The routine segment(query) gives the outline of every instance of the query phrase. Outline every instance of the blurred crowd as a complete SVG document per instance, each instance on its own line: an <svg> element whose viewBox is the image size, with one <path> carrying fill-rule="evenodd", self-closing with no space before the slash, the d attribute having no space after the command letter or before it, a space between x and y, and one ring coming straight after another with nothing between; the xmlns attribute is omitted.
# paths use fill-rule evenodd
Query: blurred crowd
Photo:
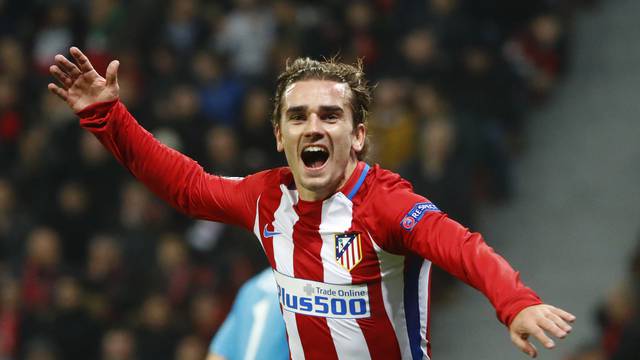
<svg viewBox="0 0 640 360"><path fill-rule="evenodd" d="M369 78L377 84L369 126L374 148L368 161L399 172L421 192L457 220L473 228L476 205L507 201L512 193L511 166L528 144L526 134L527 114L545 104L568 69L572 19L577 10L595 1L579 0L373 0L369 1L251 0L46 0L0 1L0 359L54 360L203 359L209 340L221 324L240 285L267 265L258 243L248 233L222 224L187 219L154 198L109 156L94 137L78 128L77 119L64 103L47 92L48 70L56 53L66 54L70 45L81 47L101 74L115 57L121 61L119 77L121 99L140 122L163 142L198 160L206 170L222 175L241 176L270 167L284 165L284 157L276 152L270 121L275 78L288 59L304 56L318 58L336 56L348 63L362 58ZM447 292L449 280L436 273L434 296Z"/></svg>

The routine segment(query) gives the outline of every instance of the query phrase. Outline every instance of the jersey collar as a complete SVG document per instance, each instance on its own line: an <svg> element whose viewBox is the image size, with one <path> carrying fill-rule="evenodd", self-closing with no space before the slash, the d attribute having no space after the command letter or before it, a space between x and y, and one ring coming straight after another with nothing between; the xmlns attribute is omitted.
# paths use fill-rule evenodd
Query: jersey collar
<svg viewBox="0 0 640 360"><path fill-rule="evenodd" d="M363 183L370 168L370 166L364 162L360 161L357 165L352 174L340 191L350 200L355 196Z"/></svg>

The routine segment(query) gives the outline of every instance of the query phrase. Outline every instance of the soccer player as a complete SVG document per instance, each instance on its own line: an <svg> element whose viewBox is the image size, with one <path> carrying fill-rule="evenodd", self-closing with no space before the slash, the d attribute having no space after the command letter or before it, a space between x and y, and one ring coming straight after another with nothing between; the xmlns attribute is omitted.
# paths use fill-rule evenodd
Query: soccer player
<svg viewBox="0 0 640 360"><path fill-rule="evenodd" d="M249 280L238 292L231 311L218 331L211 343L207 360L250 360L261 359L286 360L290 358L286 338L285 327L280 310L277 287L271 269L268 268Z"/></svg>
<svg viewBox="0 0 640 360"><path fill-rule="evenodd" d="M536 294L519 280L519 275L476 234L450 219L426 198L413 193L411 185L392 172L363 162L367 147L367 116L371 91L360 66L299 58L287 66L277 82L272 120L277 150L284 153L289 166L267 170L240 179L221 177L207 173L193 160L161 144L139 125L118 98L117 61L110 62L104 78L95 71L87 58L78 48L72 47L70 51L75 63L58 54L49 71L60 83L47 86L78 114L81 126L94 134L109 151L139 180L174 207L193 217L234 224L252 231L262 246L275 275L292 359L428 359L430 353L429 330L429 274L433 263L482 292L494 306L499 320L508 327L512 342L525 353L536 357L537 351L529 339L532 335L547 348L555 347L549 334L559 338L566 336L575 317L568 312L542 302Z"/></svg>

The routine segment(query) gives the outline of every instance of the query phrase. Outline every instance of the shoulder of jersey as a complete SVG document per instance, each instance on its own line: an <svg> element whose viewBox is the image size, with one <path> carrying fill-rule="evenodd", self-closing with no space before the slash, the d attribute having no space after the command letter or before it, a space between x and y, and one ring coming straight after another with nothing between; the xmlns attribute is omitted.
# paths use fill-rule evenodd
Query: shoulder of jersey
<svg viewBox="0 0 640 360"><path fill-rule="evenodd" d="M404 191L412 191L412 185L398 174L389 170L382 168L377 164L372 167L370 175L371 179L367 179L369 190L369 194L373 195L374 198L387 199L394 196L394 195Z"/></svg>
<svg viewBox="0 0 640 360"><path fill-rule="evenodd" d="M279 167L275 168L268 169L249 175L246 179L252 178L268 186L272 186L279 187L279 184L288 184L292 182L293 178L290 169L287 167Z"/></svg>

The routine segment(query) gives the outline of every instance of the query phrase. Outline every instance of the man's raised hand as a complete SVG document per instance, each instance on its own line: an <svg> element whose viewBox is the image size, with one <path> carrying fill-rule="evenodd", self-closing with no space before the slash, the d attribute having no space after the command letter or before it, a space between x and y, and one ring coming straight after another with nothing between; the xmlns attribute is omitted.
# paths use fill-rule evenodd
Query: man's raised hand
<svg viewBox="0 0 640 360"><path fill-rule="evenodd" d="M59 54L55 56L55 64L49 67L50 73L58 80L59 85L52 83L48 83L48 89L66 102L74 112L78 112L90 105L97 102L111 101L118 98L119 94L119 88L117 80L117 74L119 63L116 59L110 63L106 71L106 79L99 75L94 69L87 57L76 47L70 47L70 53L75 61L75 63L69 60L64 56Z"/></svg>

